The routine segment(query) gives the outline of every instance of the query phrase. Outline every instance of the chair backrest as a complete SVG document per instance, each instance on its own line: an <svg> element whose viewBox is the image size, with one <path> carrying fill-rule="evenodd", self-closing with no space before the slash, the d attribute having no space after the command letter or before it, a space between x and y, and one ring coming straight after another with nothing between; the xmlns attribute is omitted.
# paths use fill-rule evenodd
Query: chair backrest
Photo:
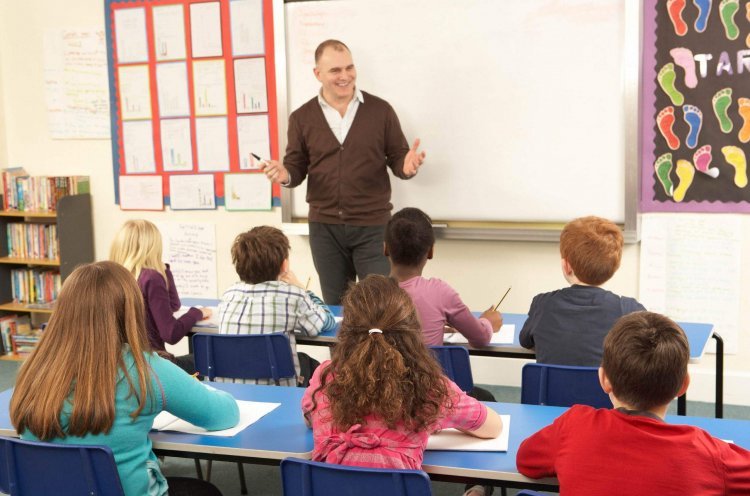
<svg viewBox="0 0 750 496"><path fill-rule="evenodd" d="M522 490L517 493L516 492L516 496L546 496L545 494L538 492L530 490Z"/></svg>
<svg viewBox="0 0 750 496"><path fill-rule="evenodd" d="M430 346L430 348L442 367L446 376L458 385L460 389L467 393L472 390L474 386L468 350L461 346Z"/></svg>
<svg viewBox="0 0 750 496"><path fill-rule="evenodd" d="M522 396L521 403L528 404L558 406L571 406L575 404L581 404L599 408L612 408L612 404L608 396L602 389L599 382L597 367L586 367L551 365L531 363L524 365L522 371Z"/></svg>
<svg viewBox="0 0 750 496"><path fill-rule="evenodd" d="M338 465L291 458L281 461L281 471L284 496L326 496L334 494L340 496L431 496L430 478L421 470L379 469Z"/></svg>
<svg viewBox="0 0 750 496"><path fill-rule="evenodd" d="M278 385L281 378L294 378L296 374L290 341L287 335L283 333L248 335L223 335L203 333L197 333L192 337L196 370L211 381L218 377L242 379L271 379Z"/></svg>
<svg viewBox="0 0 750 496"><path fill-rule="evenodd" d="M87 495L106 496L123 496L124 494L112 451L107 446L91 446L58 444L20 440L15 438L0 438L0 491L12 496L53 494L61 496Z"/></svg>

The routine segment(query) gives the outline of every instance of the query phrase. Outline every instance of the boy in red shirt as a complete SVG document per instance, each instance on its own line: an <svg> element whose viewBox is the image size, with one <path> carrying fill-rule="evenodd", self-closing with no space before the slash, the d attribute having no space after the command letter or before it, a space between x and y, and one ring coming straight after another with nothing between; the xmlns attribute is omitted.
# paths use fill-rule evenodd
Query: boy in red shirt
<svg viewBox="0 0 750 496"><path fill-rule="evenodd" d="M603 359L599 372L602 387L610 396L615 409L596 409L580 405L573 406L551 424L525 440L520 446L517 457L517 466L521 473L532 478L556 476L560 482L561 496L569 495L666 494L685 496L731 495L750 494L750 451L717 439L701 429L692 426L667 424L664 419L668 405L674 397L683 394L689 385L687 366L689 355L687 338L678 325L669 318L650 312L637 312L620 318L605 339Z"/></svg>

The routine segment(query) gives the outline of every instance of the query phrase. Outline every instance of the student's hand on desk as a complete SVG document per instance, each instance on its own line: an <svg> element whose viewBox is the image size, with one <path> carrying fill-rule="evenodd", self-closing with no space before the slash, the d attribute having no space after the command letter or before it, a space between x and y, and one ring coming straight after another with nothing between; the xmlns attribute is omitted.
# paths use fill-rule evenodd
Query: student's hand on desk
<svg viewBox="0 0 750 496"><path fill-rule="evenodd" d="M290 269L279 276L279 280L298 287L304 289L304 286Z"/></svg>
<svg viewBox="0 0 750 496"><path fill-rule="evenodd" d="M404 160L403 171L407 177L411 177L415 176L422 165L424 161L426 154L424 151L420 152L418 150L420 143L420 139L416 139L411 149L406 155Z"/></svg>
<svg viewBox="0 0 750 496"><path fill-rule="evenodd" d="M202 314L202 319L200 320L205 320L211 317L212 313L212 312L211 308L207 307L200 307L199 309L201 310Z"/></svg>
<svg viewBox="0 0 750 496"><path fill-rule="evenodd" d="M457 332L458 332L457 329L447 325L445 325L444 328L444 334L453 334Z"/></svg>
<svg viewBox="0 0 750 496"><path fill-rule="evenodd" d="M492 306L490 308L480 315L480 318L486 318L491 324L493 332L498 332L501 327L503 323L503 319L502 314L494 310Z"/></svg>
<svg viewBox="0 0 750 496"><path fill-rule="evenodd" d="M289 174L286 168L279 162L275 160L269 160L261 163L262 170L271 181L276 183L283 184L287 183L289 180Z"/></svg>

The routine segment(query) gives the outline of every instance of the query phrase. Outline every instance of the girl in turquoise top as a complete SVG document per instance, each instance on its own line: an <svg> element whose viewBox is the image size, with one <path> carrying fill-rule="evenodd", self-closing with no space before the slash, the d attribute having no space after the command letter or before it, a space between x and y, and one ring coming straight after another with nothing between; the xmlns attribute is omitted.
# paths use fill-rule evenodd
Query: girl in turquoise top
<svg viewBox="0 0 750 496"><path fill-rule="evenodd" d="M99 262L79 267L66 279L49 323L38 346L20 370L10 407L12 421L21 438L71 444L107 445L112 449L124 491L127 496L190 494L220 494L214 487L203 481L188 479L165 479L159 469L148 434L155 416L164 410L211 431L236 426L239 418L237 404L230 394L206 387L172 363L159 357L150 351L145 327L143 299L135 280L125 268L113 262Z"/></svg>

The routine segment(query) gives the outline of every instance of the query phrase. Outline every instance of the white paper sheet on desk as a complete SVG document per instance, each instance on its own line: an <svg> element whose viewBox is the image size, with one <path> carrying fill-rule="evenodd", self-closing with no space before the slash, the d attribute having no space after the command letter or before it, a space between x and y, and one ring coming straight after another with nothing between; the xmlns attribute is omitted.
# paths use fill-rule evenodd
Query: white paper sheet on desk
<svg viewBox="0 0 750 496"><path fill-rule="evenodd" d="M462 432L455 429L445 429L436 434L430 435L426 448L428 450L470 451L490 451L505 452L508 450L510 423L510 415L500 415L503 426L500 436L494 439L481 439Z"/></svg>
<svg viewBox="0 0 750 496"><path fill-rule="evenodd" d="M216 431L210 431L194 425L173 415L169 412L163 411L156 416L153 423L152 429L163 431L172 431L204 435L228 437L234 436L249 426L256 422L279 406L281 403L274 403L247 401L236 400L240 413L240 418L239 423L235 427L228 429Z"/></svg>
<svg viewBox="0 0 750 496"><path fill-rule="evenodd" d="M515 328L515 324L504 324L499 331L493 334L490 344L513 344L514 340ZM458 332L452 334L447 334L444 339L444 343L457 344L468 344L467 338Z"/></svg>
<svg viewBox="0 0 750 496"><path fill-rule="evenodd" d="M343 320L343 316L334 316L335 322L337 323L341 323Z"/></svg>
<svg viewBox="0 0 750 496"><path fill-rule="evenodd" d="M194 327L203 327L218 328L219 324L218 307L212 306L207 307L212 311L212 315L208 319L197 321ZM172 315L176 318L178 318L185 314L192 307L183 306L176 312Z"/></svg>

